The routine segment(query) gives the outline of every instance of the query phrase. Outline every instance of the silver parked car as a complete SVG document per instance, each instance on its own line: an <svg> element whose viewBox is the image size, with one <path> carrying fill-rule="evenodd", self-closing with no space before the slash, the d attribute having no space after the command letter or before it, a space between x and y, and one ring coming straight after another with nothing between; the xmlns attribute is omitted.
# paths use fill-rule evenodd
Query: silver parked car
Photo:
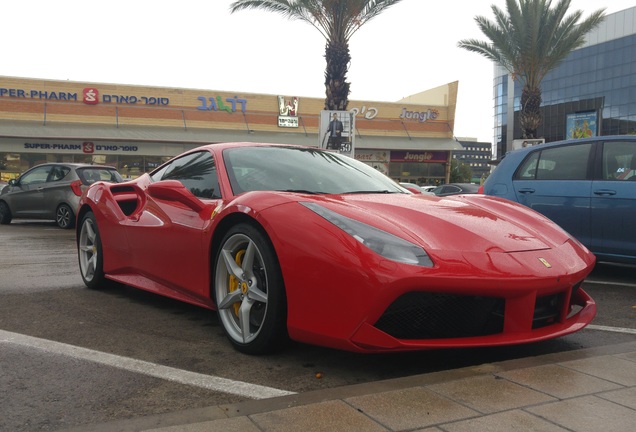
<svg viewBox="0 0 636 432"><path fill-rule="evenodd" d="M474 194L478 193L479 189L479 185L471 183L450 183L438 186L432 190L432 193L438 196L444 196L464 194Z"/></svg>
<svg viewBox="0 0 636 432"><path fill-rule="evenodd" d="M0 224L9 224L12 219L34 219L55 220L58 226L62 228L72 228L75 223L75 217L81 195L88 186L97 181L102 181L118 183L124 180L115 168L108 166L66 163L46 163L29 169L16 179L10 181L0 192Z"/></svg>

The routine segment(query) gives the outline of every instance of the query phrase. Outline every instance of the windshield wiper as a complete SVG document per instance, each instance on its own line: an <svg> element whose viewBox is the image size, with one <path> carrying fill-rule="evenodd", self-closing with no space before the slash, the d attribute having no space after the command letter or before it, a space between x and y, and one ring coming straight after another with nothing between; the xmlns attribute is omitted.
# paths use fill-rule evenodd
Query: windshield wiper
<svg viewBox="0 0 636 432"><path fill-rule="evenodd" d="M379 190L360 190L358 191L354 191L344 192L341 194L384 194L403 193L399 191Z"/></svg>
<svg viewBox="0 0 636 432"><path fill-rule="evenodd" d="M318 194L323 192L319 192L301 189L284 189L282 190L278 190L276 191L283 192L297 193L312 194Z"/></svg>

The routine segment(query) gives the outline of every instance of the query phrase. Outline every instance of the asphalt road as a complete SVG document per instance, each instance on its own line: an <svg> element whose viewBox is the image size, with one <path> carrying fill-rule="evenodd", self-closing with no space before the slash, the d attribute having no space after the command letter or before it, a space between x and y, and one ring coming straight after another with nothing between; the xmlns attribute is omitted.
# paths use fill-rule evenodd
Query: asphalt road
<svg viewBox="0 0 636 432"><path fill-rule="evenodd" d="M636 325L636 267L599 265L584 286L598 303L598 315L593 325L573 335L541 343L512 347L431 351L401 354L363 355L298 344L277 355L257 357L243 355L233 350L223 334L214 313L123 286L95 291L86 289L79 275L73 231L62 230L49 223L16 221L9 225L0 225L0 431L59 430L81 425L275 396L289 392L297 393L375 381L541 354L634 341Z"/></svg>

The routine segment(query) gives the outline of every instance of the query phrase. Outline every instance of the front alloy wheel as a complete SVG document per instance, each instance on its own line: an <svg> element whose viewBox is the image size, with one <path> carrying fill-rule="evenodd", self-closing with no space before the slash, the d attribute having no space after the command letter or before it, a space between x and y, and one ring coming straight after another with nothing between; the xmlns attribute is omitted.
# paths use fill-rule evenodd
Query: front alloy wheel
<svg viewBox="0 0 636 432"><path fill-rule="evenodd" d="M261 354L279 349L287 341L286 320L286 297L281 273L274 250L266 236L253 226L248 224L238 224L225 235L216 259L214 291L219 317L224 331L235 348L242 352L250 354Z"/></svg>

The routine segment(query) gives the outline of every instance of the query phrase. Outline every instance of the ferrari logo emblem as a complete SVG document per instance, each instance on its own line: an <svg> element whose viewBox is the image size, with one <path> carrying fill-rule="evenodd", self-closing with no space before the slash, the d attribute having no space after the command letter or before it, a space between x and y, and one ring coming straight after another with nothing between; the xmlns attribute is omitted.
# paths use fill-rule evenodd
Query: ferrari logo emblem
<svg viewBox="0 0 636 432"><path fill-rule="evenodd" d="M541 263L543 263L546 268L550 268L552 267L550 263L546 260L543 258L538 258Z"/></svg>

